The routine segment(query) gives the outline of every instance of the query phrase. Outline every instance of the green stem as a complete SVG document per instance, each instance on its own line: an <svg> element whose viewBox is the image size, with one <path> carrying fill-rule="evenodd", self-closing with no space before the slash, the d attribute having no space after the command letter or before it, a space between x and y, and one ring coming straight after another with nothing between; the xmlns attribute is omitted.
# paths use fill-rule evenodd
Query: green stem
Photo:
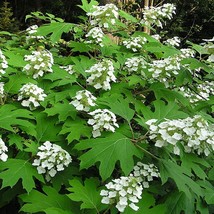
<svg viewBox="0 0 214 214"><path fill-rule="evenodd" d="M143 148L137 144L133 144L144 152L148 154L154 158L158 160L160 160L160 159L148 151Z"/></svg>

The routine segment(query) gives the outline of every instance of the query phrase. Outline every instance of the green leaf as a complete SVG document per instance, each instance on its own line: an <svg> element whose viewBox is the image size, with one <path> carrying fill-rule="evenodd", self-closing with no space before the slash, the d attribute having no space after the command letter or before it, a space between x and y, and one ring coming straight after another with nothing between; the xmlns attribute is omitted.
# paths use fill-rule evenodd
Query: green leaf
<svg viewBox="0 0 214 214"><path fill-rule="evenodd" d="M81 118L76 118L76 120L68 120L65 122L61 131L59 134L64 134L68 133L67 138L66 138L70 144L73 140L80 140L81 137L84 136L88 138L90 138L91 137L92 129L91 127L87 126L86 122L82 120L79 119Z"/></svg>
<svg viewBox="0 0 214 214"><path fill-rule="evenodd" d="M106 97L99 99L100 100L96 103L104 104L110 107L111 111L116 114L120 116L129 122L133 117L135 113L135 111L134 110L130 108L129 103L128 101L122 98L118 98L111 96L113 97L108 97L108 99L106 99Z"/></svg>
<svg viewBox="0 0 214 214"><path fill-rule="evenodd" d="M134 23L136 23L140 21L134 17L128 13L127 13L124 11L120 10L119 13L120 16L124 18L128 21L130 21Z"/></svg>
<svg viewBox="0 0 214 214"><path fill-rule="evenodd" d="M190 174L192 169L196 176L203 180L205 180L207 177L207 175L202 167L202 165L206 167L205 169L211 166L204 160L193 154L184 154L182 158L181 157L182 162L181 167L183 167L190 171L189 172Z"/></svg>
<svg viewBox="0 0 214 214"><path fill-rule="evenodd" d="M20 136L16 134L9 134L7 137L9 138L8 142L10 146L15 144L15 145L21 152L23 149L23 138Z"/></svg>
<svg viewBox="0 0 214 214"><path fill-rule="evenodd" d="M13 126L17 126L30 127L34 130L34 126L31 122L27 121L30 119L34 119L31 114L31 112L25 109L16 109L16 107L12 105L8 104L4 104L6 105L0 106L0 128L14 132L13 127Z"/></svg>
<svg viewBox="0 0 214 214"><path fill-rule="evenodd" d="M161 179L163 184L167 181L169 177L173 179L177 186L179 190L179 191L184 192L186 196L190 199L192 196L192 195L191 191L197 195L199 196L203 196L202 195L201 187L194 181L189 177L193 175L187 169L176 164L169 160L162 160L161 163L162 163L160 169Z"/></svg>
<svg viewBox="0 0 214 214"><path fill-rule="evenodd" d="M142 118L141 115L139 115L137 116L141 119L136 119L141 126L146 128L147 127L145 124L146 121L152 119L157 119L160 121L166 118L167 119L173 119L184 118L188 117L188 114L184 113L185 112L178 110L181 108L174 102L168 102L167 105L164 101L160 100L157 100L153 102L155 110L153 111L147 106L145 106L142 102L141 104L137 103L137 108L138 112L140 111L143 116Z"/></svg>
<svg viewBox="0 0 214 214"><path fill-rule="evenodd" d="M154 93L157 100L164 99L169 102L176 101L181 101L179 102L186 106L190 104L187 98L186 98L179 93L170 89L165 88L163 85L164 84L159 83L155 83L151 85L150 89L153 90Z"/></svg>
<svg viewBox="0 0 214 214"><path fill-rule="evenodd" d="M208 66L204 63L194 58L188 58L184 59L180 62L184 65L188 64L188 67L192 70L194 70L198 68L201 68L208 72L212 72L213 70Z"/></svg>
<svg viewBox="0 0 214 214"><path fill-rule="evenodd" d="M143 190L142 196L142 200L141 198L140 202L136 205L139 206L139 210L137 211L135 211L129 207L125 210L124 214L154 214L158 213L159 214L163 214L167 213L165 204L163 204L155 205L155 198L150 194L144 191Z"/></svg>
<svg viewBox="0 0 214 214"><path fill-rule="evenodd" d="M86 179L83 185L79 180L75 178L69 182L71 186L71 187L67 189L71 192L68 196L71 200L78 202L82 202L80 206L81 209L94 209L98 211L100 206L101 206L101 200L100 191L98 190L97 189L99 185L99 183L98 179L94 178Z"/></svg>
<svg viewBox="0 0 214 214"><path fill-rule="evenodd" d="M115 167L116 162L119 161L121 166L121 168L125 175L128 175L133 168L134 164L133 156L141 157L142 153L138 150L128 138L123 135L119 133L115 133L113 134L109 134L106 138L102 138L86 140L80 141L82 142L78 144L74 147L78 150L83 150L90 149L84 153L79 159L81 160L80 167L81 169L86 168L86 169L98 162L100 162L99 168L100 174L103 180L106 180L112 173Z"/></svg>
<svg viewBox="0 0 214 214"><path fill-rule="evenodd" d="M44 186L43 189L44 193L42 193L38 191L33 189L29 194L23 194L19 196L24 203L27 203L22 206L21 211L28 213L32 213L43 212L50 213L50 210L54 209L55 210L61 210L65 211L61 213L65 214L69 213L71 214L75 212L71 211L74 209L70 200L66 195L62 195L57 192L56 190L49 186Z"/></svg>
<svg viewBox="0 0 214 214"><path fill-rule="evenodd" d="M62 171L58 172L57 173L51 180L52 182L52 186L53 184L54 189L60 191L61 188L65 186L68 187L69 185L69 181L72 177L80 175L79 169L79 165L78 165L74 163L71 164Z"/></svg>
<svg viewBox="0 0 214 214"><path fill-rule="evenodd" d="M53 42L58 42L61 37L63 33L67 33L71 30L74 25L75 24L60 22L52 22L52 23L44 25L38 28L37 33L37 35L45 36L51 34L50 39Z"/></svg>
<svg viewBox="0 0 214 214"><path fill-rule="evenodd" d="M51 116L58 115L59 122L64 121L70 116L71 117L74 119L76 118L76 114L77 112L75 108L74 109L73 105L69 104L70 103L66 100L64 100L63 103L56 103L53 107L49 108L46 108L46 110L44 112L48 114L48 116Z"/></svg>
<svg viewBox="0 0 214 214"><path fill-rule="evenodd" d="M82 4L83 5L77 5L86 12L89 12L93 6L94 5L98 5L99 3L97 1L93 0L91 0L89 4L87 0L81 0Z"/></svg>
<svg viewBox="0 0 214 214"><path fill-rule="evenodd" d="M37 171L36 167L32 166L33 165L27 161L29 160L15 159L9 159L5 162L1 163L0 168L1 170L5 170L0 173L0 179L2 179L2 188L3 188L8 186L13 187L21 178L23 187L28 193L35 187L35 183L33 177L34 177L39 180L39 181L44 182L42 175L39 175Z"/></svg>
<svg viewBox="0 0 214 214"><path fill-rule="evenodd" d="M27 76L23 73L19 72L21 73L14 74L16 75L11 75L8 82L6 83L5 84L5 90L7 93L11 93L16 94L18 93L22 86L23 85L27 83L36 83L36 81L32 80Z"/></svg>
<svg viewBox="0 0 214 214"><path fill-rule="evenodd" d="M214 168L211 168L209 171L208 175L209 179L210 180L214 181Z"/></svg>
<svg viewBox="0 0 214 214"><path fill-rule="evenodd" d="M75 65L73 66L75 67L73 67L75 71L81 74L85 77L86 77L86 75L85 70L86 70L90 67L95 63L95 61L85 56L80 55L77 59L77 57L71 57L71 59Z"/></svg>
<svg viewBox="0 0 214 214"><path fill-rule="evenodd" d="M82 42L80 42L70 41L68 46L71 47L73 52L78 52L82 53L87 52L91 50L91 47L89 45Z"/></svg>
<svg viewBox="0 0 214 214"><path fill-rule="evenodd" d="M12 52L14 51L6 51L4 52L5 56L6 56L10 59L8 59L8 64L11 66L23 68L25 66L26 62L24 60L22 55L20 55L20 51L16 50L17 51Z"/></svg>
<svg viewBox="0 0 214 214"><path fill-rule="evenodd" d="M194 208L195 199L194 197L188 198L185 194L184 192L173 191L173 192L169 194L165 202L165 203L167 207L167 213L170 214L178 214L182 213L183 210L184 212L185 213L194 213L195 207Z"/></svg>
<svg viewBox="0 0 214 214"><path fill-rule="evenodd" d="M60 139L59 135L58 135L61 129L60 126L56 125L57 121L58 121L57 118L53 117L47 117L45 113L39 113L36 118L36 123L37 121L36 128L37 134L36 138L38 142L51 141L59 141Z"/></svg>

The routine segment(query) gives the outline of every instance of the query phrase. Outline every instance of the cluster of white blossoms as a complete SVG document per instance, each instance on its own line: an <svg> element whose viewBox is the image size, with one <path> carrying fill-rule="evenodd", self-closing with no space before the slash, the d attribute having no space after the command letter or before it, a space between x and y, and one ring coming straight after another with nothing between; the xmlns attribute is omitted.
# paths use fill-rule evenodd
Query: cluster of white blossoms
<svg viewBox="0 0 214 214"><path fill-rule="evenodd" d="M96 97L95 97L91 94L92 93L86 90L81 90L76 93L76 95L70 103L71 104L78 110L80 111L84 111L88 112L89 111L91 106L95 106L96 105L95 100L96 102Z"/></svg>
<svg viewBox="0 0 214 214"><path fill-rule="evenodd" d="M99 27L95 27L91 29L86 35L86 37L89 39L85 41L86 43L91 44L96 44L101 46L102 47L104 46L103 43L104 34L101 28Z"/></svg>
<svg viewBox="0 0 214 214"><path fill-rule="evenodd" d="M60 66L60 68L65 70L66 71L70 74L76 73L75 72L73 68L74 65L66 65L64 66Z"/></svg>
<svg viewBox="0 0 214 214"><path fill-rule="evenodd" d="M141 23L146 25L149 26L155 25L162 28L163 26L162 22L166 19L171 19L173 15L174 14L175 14L176 7L172 4L168 3L163 5L159 7L145 7L144 11L143 12L143 20L142 18Z"/></svg>
<svg viewBox="0 0 214 214"><path fill-rule="evenodd" d="M168 39L162 43L165 43L163 44L170 45L176 47L176 46L179 47L181 42L180 38L176 36L175 37Z"/></svg>
<svg viewBox="0 0 214 214"><path fill-rule="evenodd" d="M128 206L134 210L136 211L140 208L136 205L142 197L142 194L143 188L140 182L138 177L134 177L131 173L131 175L127 177L122 177L113 180L104 186L108 189L106 190L101 190L101 191L100 195L103 196L102 201L100 201L104 204L116 204L116 208L117 208L119 212L124 212L125 208Z"/></svg>
<svg viewBox="0 0 214 214"><path fill-rule="evenodd" d="M115 127L119 127L119 125L117 123L115 114L110 111L107 109L96 109L95 111L88 113L90 115L94 118L88 120L88 124L93 126L93 130L92 133L94 138L100 136L102 131L105 130L113 132L115 132Z"/></svg>
<svg viewBox="0 0 214 214"><path fill-rule="evenodd" d="M5 69L9 68L8 67L8 63L6 59L6 58L1 50L0 48L0 78L2 74L5 74Z"/></svg>
<svg viewBox="0 0 214 214"><path fill-rule="evenodd" d="M139 177L139 181L142 182L143 187L145 188L149 188L149 182L153 181L153 177L157 177L156 178L160 177L160 174L158 168L153 164L146 164L139 162L138 161L136 166L134 166L133 174L135 177Z"/></svg>
<svg viewBox="0 0 214 214"><path fill-rule="evenodd" d="M185 119L169 120L165 119L165 121L158 124L156 119L152 119L146 122L147 125L149 125L149 139L155 142L155 146L159 147L163 147L168 146L172 151L175 155L180 155L180 150L182 146L185 152L190 153L204 154L207 156L214 151L214 132L213 126L208 124L208 122L203 119L199 114L193 117L193 118L189 117Z"/></svg>
<svg viewBox="0 0 214 214"><path fill-rule="evenodd" d="M180 56L182 59L187 58L193 58L195 55L195 51L192 49L188 48L184 48L179 50L181 51Z"/></svg>
<svg viewBox="0 0 214 214"><path fill-rule="evenodd" d="M150 36L157 40L160 41L161 37L159 34L155 34Z"/></svg>
<svg viewBox="0 0 214 214"><path fill-rule="evenodd" d="M195 90L189 89L191 88L184 87L184 86L179 88L179 91L186 97L190 99L188 100L192 103L199 102L197 101L204 100L209 100L209 97L214 95L214 81L205 81L197 85L196 86Z"/></svg>
<svg viewBox="0 0 214 214"><path fill-rule="evenodd" d="M116 78L114 74L114 69L113 62L107 59L103 59L102 61L94 65L88 70L85 71L85 72L90 74L90 75L87 79L87 83L97 89L101 89L101 88L105 90L110 90L111 88L110 83L111 81L115 82L116 80Z"/></svg>
<svg viewBox="0 0 214 214"><path fill-rule="evenodd" d="M24 60L30 63L26 64L23 69L27 74L28 75L32 75L34 79L38 78L39 76L42 77L45 73L52 72L53 72L52 68L53 62L53 57L51 53L47 50L42 50L38 51L33 51L31 55L25 55Z"/></svg>
<svg viewBox="0 0 214 214"><path fill-rule="evenodd" d="M142 71L147 68L148 63L146 62L144 57L138 56L139 57L135 56L137 57L128 58L125 63L124 69L130 74L135 73L139 73L144 76L145 76L145 73Z"/></svg>
<svg viewBox="0 0 214 214"><path fill-rule="evenodd" d="M0 82L0 99L4 98L5 97L4 88L4 83L2 82Z"/></svg>
<svg viewBox="0 0 214 214"><path fill-rule="evenodd" d="M3 140L0 138L0 160L5 161L3 162L7 161L8 156L5 152L9 151L8 150L8 149Z"/></svg>
<svg viewBox="0 0 214 214"><path fill-rule="evenodd" d="M68 152L61 148L59 145L53 144L48 141L47 140L44 144L39 147L38 148L37 159L35 159L32 165L35 166L37 166L37 170L39 174L45 174L46 180L49 181L50 181L51 177L54 177L58 171L63 171L72 161L72 159Z"/></svg>
<svg viewBox="0 0 214 214"><path fill-rule="evenodd" d="M39 106L40 106L40 101L44 101L45 97L47 96L44 92L44 90L40 88L36 85L32 83L28 83L24 85L23 86L19 91L18 100L22 100L21 105L25 107L29 107L32 110Z"/></svg>
<svg viewBox="0 0 214 214"><path fill-rule="evenodd" d="M130 49L134 52L137 52L142 50L143 46L147 41L147 39L146 38L141 36L136 36L138 37L132 37L123 41L123 45L128 49Z"/></svg>
<svg viewBox="0 0 214 214"><path fill-rule="evenodd" d="M87 16L90 16L90 24L94 26L105 27L103 28L108 28L115 24L119 16L118 9L114 4L107 4L103 6L95 6L95 4L92 8L92 11L87 13Z"/></svg>
<svg viewBox="0 0 214 214"><path fill-rule="evenodd" d="M169 79L170 79L179 74L179 71L181 67L181 62L180 64L181 58L178 56L174 56L159 60L154 60L149 66L151 67L147 70L152 73L152 77L157 80L165 84L165 85L167 88L169 83Z"/></svg>
<svg viewBox="0 0 214 214"><path fill-rule="evenodd" d="M38 27L37 25L33 25L29 27L26 29L27 37L26 35L26 40L29 44L32 40L42 40L45 38L42 36L35 35L37 32Z"/></svg>

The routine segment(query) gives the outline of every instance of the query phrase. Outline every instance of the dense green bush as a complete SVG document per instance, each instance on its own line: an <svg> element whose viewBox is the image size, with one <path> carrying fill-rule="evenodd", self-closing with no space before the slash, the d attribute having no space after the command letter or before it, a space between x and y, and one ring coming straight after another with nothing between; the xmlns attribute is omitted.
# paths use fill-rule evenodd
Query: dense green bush
<svg viewBox="0 0 214 214"><path fill-rule="evenodd" d="M0 89L0 167L1 197L0 201L1 213L44 213L48 214L111 213L171 213L175 214L186 213L213 213L214 198L213 193L214 187L213 152L214 148L213 113L214 89L213 65L214 59L213 40L205 41L203 45L188 44L190 49L179 49L179 38L174 38L164 41L158 35L154 35L154 25L162 27L162 23L172 18L175 8L170 3L146 12L142 21L123 11L119 10L112 4L101 7L93 0L89 3L83 0L81 7L87 16L81 17L82 22L77 24L67 23L50 14L46 18L50 23L39 26L34 25L18 35L0 31L0 74L1 78ZM152 35L139 31L146 25L151 29ZM41 18L40 12L27 18Z"/></svg>

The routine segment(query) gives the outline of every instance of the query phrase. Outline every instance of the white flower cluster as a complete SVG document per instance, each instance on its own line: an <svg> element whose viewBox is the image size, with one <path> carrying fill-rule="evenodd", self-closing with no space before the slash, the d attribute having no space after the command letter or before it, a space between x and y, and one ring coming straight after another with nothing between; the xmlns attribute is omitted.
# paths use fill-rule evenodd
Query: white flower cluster
<svg viewBox="0 0 214 214"><path fill-rule="evenodd" d="M116 202L116 208L117 208L119 212L124 212L125 208L128 206L134 210L136 211L140 208L134 203L138 203L140 198L142 198L142 194L143 188L139 180L139 178L137 178L132 175L131 175L127 177L122 177L113 180L104 186L108 189L106 190L101 190L101 191L100 195L103 196L102 201L100 201L104 204L115 204Z"/></svg>
<svg viewBox="0 0 214 214"><path fill-rule="evenodd" d="M44 101L44 99L47 95L45 94L43 89L40 88L36 85L32 83L28 83L24 85L23 86L19 91L19 93L18 100L22 100L21 105L25 107L29 107L32 110L41 105L38 103L41 101Z"/></svg>
<svg viewBox="0 0 214 214"><path fill-rule="evenodd" d="M163 44L170 45L176 47L176 46L179 47L181 42L180 38L176 36L175 37L168 39L162 43L165 43Z"/></svg>
<svg viewBox="0 0 214 214"><path fill-rule="evenodd" d="M174 14L175 14L176 7L172 4L168 3L163 5L159 7L146 7L143 12L144 12L143 19L142 18L141 23L146 25L148 26L155 25L162 28L163 26L162 21L163 23L164 19L171 19L173 15Z"/></svg>
<svg viewBox="0 0 214 214"><path fill-rule="evenodd" d="M115 131L115 127L119 127L117 123L115 114L110 111L107 109L97 109L94 111L87 114L91 115L93 118L94 119L89 119L87 123L93 126L93 130L92 133L94 138L100 136L102 131L105 130L113 132Z"/></svg>
<svg viewBox="0 0 214 214"><path fill-rule="evenodd" d="M33 51L31 55L25 55L25 61L29 62L23 69L28 75L32 75L34 79L38 78L40 75L41 77L45 74L43 73L52 72L53 72L52 68L53 62L53 57L51 53L47 50L42 50L38 51Z"/></svg>
<svg viewBox="0 0 214 214"><path fill-rule="evenodd" d="M144 76L145 76L145 72L144 74L143 69L146 69L147 68L147 64L149 64L145 61L144 57L139 56L137 57L128 58L125 63L124 69L130 74L135 73L139 73Z"/></svg>
<svg viewBox="0 0 214 214"><path fill-rule="evenodd" d="M103 28L108 28L116 23L116 18L117 20L119 16L118 9L114 4L107 4L103 6L93 6L92 11L87 13L87 16L90 16L90 24L94 26L105 27Z"/></svg>
<svg viewBox="0 0 214 214"><path fill-rule="evenodd" d="M65 66L60 66L60 68L65 70L66 71L70 74L76 73L75 72L73 68L74 65L67 65Z"/></svg>
<svg viewBox="0 0 214 214"><path fill-rule="evenodd" d="M190 102L193 103L197 102L201 100L209 100L209 97L214 95L214 81L204 81L196 86L196 90L195 91L190 89L190 88L185 87L181 87L180 86L179 91L182 92L185 97L189 98Z"/></svg>
<svg viewBox="0 0 214 214"><path fill-rule="evenodd" d="M150 133L149 138L150 140L155 141L155 146L159 147L163 147L167 146L172 149L174 154L180 155L180 149L182 145L185 152L190 153L196 152L198 155L203 154L207 156L214 151L214 130L212 126L199 115L192 117L194 118L189 117L185 119L169 120L165 119L165 121L158 124L156 119L152 119L146 122L147 126L148 124Z"/></svg>
<svg viewBox="0 0 214 214"><path fill-rule="evenodd" d="M101 88L105 90L110 90L111 88L110 83L111 81L115 82L116 81L116 77L114 75L114 69L113 62L107 59L103 59L102 61L94 65L88 70L84 71L87 73L90 73L90 75L87 79L87 83L97 89L101 89Z"/></svg>
<svg viewBox="0 0 214 214"><path fill-rule="evenodd" d="M149 182L153 181L153 177L157 177L156 178L160 177L160 174L158 168L153 164L145 164L140 162L139 161L135 167L134 165L134 169L133 174L135 177L139 177L140 181L140 183L141 181L144 188L149 188Z"/></svg>
<svg viewBox="0 0 214 214"><path fill-rule="evenodd" d="M170 78L174 78L172 77L179 74L178 73L181 67L181 62L180 64L181 58L178 56L171 56L173 57L169 57L162 60L155 60L150 64L150 68L147 70L152 73L152 77L165 84L166 87L168 87L168 83Z"/></svg>
<svg viewBox="0 0 214 214"><path fill-rule="evenodd" d="M2 82L0 82L0 99L4 98L5 97L4 88L4 83Z"/></svg>
<svg viewBox="0 0 214 214"><path fill-rule="evenodd" d="M26 36L26 40L28 43L32 40L41 40L45 38L42 36L33 35L37 33L38 26L37 25L33 25L31 26L26 29L26 34L27 32L28 36Z"/></svg>
<svg viewBox="0 0 214 214"><path fill-rule="evenodd" d="M96 105L94 101L96 101L96 97L95 97L91 94L92 93L86 90L82 90L77 92L75 97L73 98L74 100L69 103L72 104L76 109L80 111L84 111L88 112L89 111L91 106L95 106Z"/></svg>
<svg viewBox="0 0 214 214"><path fill-rule="evenodd" d="M8 63L6 59L6 58L1 50L0 48L0 78L2 74L5 74L5 69L9 68L8 67Z"/></svg>
<svg viewBox="0 0 214 214"><path fill-rule="evenodd" d="M192 49L188 48L184 48L179 50L181 51L180 57L184 59L185 58L193 58L195 55L195 51Z"/></svg>
<svg viewBox="0 0 214 214"><path fill-rule="evenodd" d="M147 41L147 39L146 38L141 36L136 36L138 37L132 37L123 41L123 45L128 49L130 49L134 52L141 51L143 47L143 46Z"/></svg>
<svg viewBox="0 0 214 214"><path fill-rule="evenodd" d="M5 152L9 151L8 150L8 149L3 140L0 138L0 160L5 161L3 162L7 161L8 156Z"/></svg>
<svg viewBox="0 0 214 214"><path fill-rule="evenodd" d="M32 165L35 166L37 166L37 170L39 174L45 174L46 180L49 181L50 181L51 177L54 177L58 171L63 171L65 166L66 168L72 161L72 159L68 152L61 148L59 145L53 144L48 141L47 140L44 144L39 147L38 148L39 152L37 153L38 159L35 159Z"/></svg>
<svg viewBox="0 0 214 214"><path fill-rule="evenodd" d="M86 43L91 44L96 44L101 46L101 47L105 46L103 44L103 40L104 34L101 28L99 27L95 27L91 29L86 35L86 36L88 39L89 40L85 41Z"/></svg>
<svg viewBox="0 0 214 214"><path fill-rule="evenodd" d="M160 41L161 37L159 34L155 34L150 36L157 40Z"/></svg>

